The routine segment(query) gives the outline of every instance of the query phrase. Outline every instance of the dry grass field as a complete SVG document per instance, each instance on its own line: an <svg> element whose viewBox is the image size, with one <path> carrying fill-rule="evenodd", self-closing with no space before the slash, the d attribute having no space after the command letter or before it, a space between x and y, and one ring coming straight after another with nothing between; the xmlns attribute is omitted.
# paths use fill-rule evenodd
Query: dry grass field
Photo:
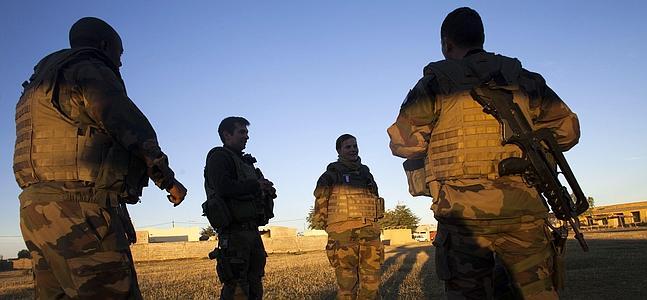
<svg viewBox="0 0 647 300"><path fill-rule="evenodd" d="M647 239L618 239L610 240L590 239L589 244L591 249L590 253L583 253L575 242L570 242L568 252L568 274L567 289L561 293L563 299L647 299ZM335 294L335 286L333 270L329 266L324 251L318 251L300 254L291 254L269 255L264 282L266 299L333 299ZM206 259L193 259L156 262L145 262L137 264L141 289L146 299L212 299L218 297L220 285L215 276L214 263ZM398 247L387 247L386 258L383 270L381 293L385 299L441 299L443 288L434 271L433 248L428 242ZM23 271L0 272L0 299L29 299L33 297L31 274Z"/></svg>

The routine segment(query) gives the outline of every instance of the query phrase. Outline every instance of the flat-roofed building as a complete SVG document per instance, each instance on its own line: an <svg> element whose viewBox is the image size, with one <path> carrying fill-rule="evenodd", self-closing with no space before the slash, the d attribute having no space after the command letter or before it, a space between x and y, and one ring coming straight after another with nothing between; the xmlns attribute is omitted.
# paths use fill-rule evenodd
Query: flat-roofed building
<svg viewBox="0 0 647 300"><path fill-rule="evenodd" d="M595 207L579 216L581 227L585 229L612 228L625 227L632 227L642 225L647 225L647 201L626 203L602 206Z"/></svg>

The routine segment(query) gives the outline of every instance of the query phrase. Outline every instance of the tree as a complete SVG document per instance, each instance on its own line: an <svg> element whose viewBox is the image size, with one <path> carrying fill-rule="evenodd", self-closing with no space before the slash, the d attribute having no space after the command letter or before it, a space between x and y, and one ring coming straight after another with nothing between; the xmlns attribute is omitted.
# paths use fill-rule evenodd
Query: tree
<svg viewBox="0 0 647 300"><path fill-rule="evenodd" d="M385 211L384 216L379 222L379 223L383 229L392 228L407 228L413 230L417 227L417 225L420 220L409 208L404 205L396 205L395 209L387 210Z"/></svg>
<svg viewBox="0 0 647 300"><path fill-rule="evenodd" d="M595 202L594 198L589 196L588 198L587 196L587 201L589 205L589 209L584 213L590 216L591 214L592 216L592 211L595 206ZM575 200L576 202L576 197L572 192L570 195L574 202Z"/></svg>
<svg viewBox="0 0 647 300"><path fill-rule="evenodd" d="M592 215L592 211L595 206L595 201L593 197L587 197L587 200L589 204L589 209L587 211L588 214L591 215Z"/></svg>
<svg viewBox="0 0 647 300"><path fill-rule="evenodd" d="M307 224L308 222L308 227L309 229L322 230L324 229L324 225L323 222L317 222L314 217L315 217L315 213L314 206L311 206L310 210L307 217L306 218Z"/></svg>
<svg viewBox="0 0 647 300"><path fill-rule="evenodd" d="M27 258L31 259L31 255L30 251L26 249L21 249L17 254L17 258Z"/></svg>
<svg viewBox="0 0 647 300"><path fill-rule="evenodd" d="M208 227L202 229L200 233L201 237L207 237L207 238L212 236L216 236L216 233L212 226L208 226Z"/></svg>

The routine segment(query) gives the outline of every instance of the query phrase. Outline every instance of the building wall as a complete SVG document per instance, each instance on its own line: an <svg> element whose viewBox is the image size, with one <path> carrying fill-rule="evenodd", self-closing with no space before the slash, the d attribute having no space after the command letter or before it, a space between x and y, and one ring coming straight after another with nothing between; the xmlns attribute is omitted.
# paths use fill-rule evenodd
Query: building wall
<svg viewBox="0 0 647 300"><path fill-rule="evenodd" d="M157 238L170 237L175 237L186 236L189 241L199 241L201 228L197 226L192 227L184 227L162 228L142 228L137 231L144 231L148 232L148 241L161 240Z"/></svg>
<svg viewBox="0 0 647 300"><path fill-rule="evenodd" d="M409 229L383 229L381 237L382 241L386 241L391 245L398 245L412 243L416 241L412 237L412 231Z"/></svg>
<svg viewBox="0 0 647 300"><path fill-rule="evenodd" d="M180 242L137 244L131 245L131 250L135 261L147 261L176 259L195 258L206 258L208 254L216 247L218 241L199 241L197 242ZM310 236L306 237L296 235L292 237L278 237L274 238L266 237L262 238L267 253L294 253L299 252L321 250L325 249L327 238L326 236Z"/></svg>
<svg viewBox="0 0 647 300"><path fill-rule="evenodd" d="M579 216L580 222L583 228L588 228L592 229L599 228L606 228L627 227L639 225L643 225L647 223L647 201L643 202L629 203L597 207L593 208L590 212Z"/></svg>
<svg viewBox="0 0 647 300"><path fill-rule="evenodd" d="M293 228L281 226L261 226L263 227L259 227L259 231L269 231L269 236L273 238L278 237L295 237L297 232L296 228Z"/></svg>
<svg viewBox="0 0 647 300"><path fill-rule="evenodd" d="M136 243L138 244L145 243L149 243L149 232L147 231L136 231Z"/></svg>
<svg viewBox="0 0 647 300"><path fill-rule="evenodd" d="M303 236L326 236L328 235L326 231L324 230L318 230L312 229L314 230L307 230L303 232Z"/></svg>
<svg viewBox="0 0 647 300"><path fill-rule="evenodd" d="M19 259L11 260L12 264L12 268L15 270L24 269L30 269L32 268L31 259L27 258L21 258Z"/></svg>

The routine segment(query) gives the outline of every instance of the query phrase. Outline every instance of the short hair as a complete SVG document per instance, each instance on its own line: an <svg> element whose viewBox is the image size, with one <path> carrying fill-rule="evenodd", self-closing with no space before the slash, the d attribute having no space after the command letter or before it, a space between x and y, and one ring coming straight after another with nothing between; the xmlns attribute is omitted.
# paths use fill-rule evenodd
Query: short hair
<svg viewBox="0 0 647 300"><path fill-rule="evenodd" d="M226 132L230 134L233 134L237 124L241 126L249 126L250 122L244 118L242 117L231 116L231 117L224 118L219 125L218 129L218 133L222 142L224 143L224 132Z"/></svg>
<svg viewBox="0 0 647 300"><path fill-rule="evenodd" d="M441 26L441 38L446 38L450 40L460 47L482 47L485 40L484 27L480 15L474 10L468 7L461 7L449 13L444 20Z"/></svg>
<svg viewBox="0 0 647 300"><path fill-rule="evenodd" d="M69 40L71 48L86 47L90 47L99 48L101 41L105 41L109 43L117 43L121 44L121 39L115 29L101 19L94 17L84 17L75 22L70 29L69 34Z"/></svg>
<svg viewBox="0 0 647 300"><path fill-rule="evenodd" d="M339 152L341 150L341 146L343 142L351 138L356 139L353 135L349 134L343 134L337 138L336 143L336 150Z"/></svg>

